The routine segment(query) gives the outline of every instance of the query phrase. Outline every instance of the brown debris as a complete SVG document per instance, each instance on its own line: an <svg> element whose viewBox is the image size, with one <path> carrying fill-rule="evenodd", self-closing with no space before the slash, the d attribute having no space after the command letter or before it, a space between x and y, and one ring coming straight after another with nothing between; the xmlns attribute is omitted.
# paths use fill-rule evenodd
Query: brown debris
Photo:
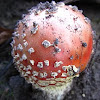
<svg viewBox="0 0 100 100"><path fill-rule="evenodd" d="M4 43L6 41L12 36L13 30L7 29L0 27L0 44Z"/></svg>

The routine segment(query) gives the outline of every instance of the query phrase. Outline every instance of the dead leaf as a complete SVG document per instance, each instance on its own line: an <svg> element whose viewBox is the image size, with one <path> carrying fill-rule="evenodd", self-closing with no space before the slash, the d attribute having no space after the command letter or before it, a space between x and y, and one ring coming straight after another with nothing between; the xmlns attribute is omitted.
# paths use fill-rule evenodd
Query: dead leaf
<svg viewBox="0 0 100 100"><path fill-rule="evenodd" d="M1 44L6 41L12 36L13 30L7 29L0 27L0 44Z"/></svg>

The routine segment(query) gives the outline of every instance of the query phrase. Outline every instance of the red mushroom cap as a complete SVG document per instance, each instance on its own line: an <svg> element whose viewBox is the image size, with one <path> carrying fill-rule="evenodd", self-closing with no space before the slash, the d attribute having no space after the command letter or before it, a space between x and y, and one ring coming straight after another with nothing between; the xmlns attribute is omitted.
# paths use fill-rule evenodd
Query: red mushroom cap
<svg viewBox="0 0 100 100"><path fill-rule="evenodd" d="M17 68L23 77L30 83L35 84L36 87L58 86L62 85L67 82L66 81L67 78L74 76L78 74L84 70L90 58L91 54L93 41L92 36L92 31L89 19L82 14L77 8L76 6L66 5L62 3L57 3L57 4L53 2L51 3L45 2L47 3L40 3L37 7L33 8L29 11L29 14L25 15L23 19L18 22L17 27L15 30L12 45L13 45L13 49L12 54Z"/></svg>

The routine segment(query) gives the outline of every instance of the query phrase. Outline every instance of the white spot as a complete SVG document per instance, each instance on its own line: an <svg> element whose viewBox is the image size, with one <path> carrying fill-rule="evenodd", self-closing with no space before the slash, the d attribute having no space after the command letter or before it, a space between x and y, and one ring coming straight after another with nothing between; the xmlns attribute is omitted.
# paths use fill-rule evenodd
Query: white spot
<svg viewBox="0 0 100 100"><path fill-rule="evenodd" d="M38 29L39 28L34 28L32 29L31 30L31 34L36 34L36 33Z"/></svg>
<svg viewBox="0 0 100 100"><path fill-rule="evenodd" d="M26 74L31 74L31 72L29 71L27 71Z"/></svg>
<svg viewBox="0 0 100 100"><path fill-rule="evenodd" d="M41 11L39 9L35 11L34 12L35 15L39 15Z"/></svg>
<svg viewBox="0 0 100 100"><path fill-rule="evenodd" d="M50 2L54 5L56 5L56 2L54 1Z"/></svg>
<svg viewBox="0 0 100 100"><path fill-rule="evenodd" d="M33 66L34 64L34 60L30 60L30 62Z"/></svg>
<svg viewBox="0 0 100 100"><path fill-rule="evenodd" d="M38 76L38 72L36 71L34 71L32 72L33 76Z"/></svg>
<svg viewBox="0 0 100 100"><path fill-rule="evenodd" d="M16 49L17 51L17 47L16 46L13 47L15 51Z"/></svg>
<svg viewBox="0 0 100 100"><path fill-rule="evenodd" d="M23 69L26 73L26 66L24 66Z"/></svg>
<svg viewBox="0 0 100 100"><path fill-rule="evenodd" d="M65 72L66 71L68 66L62 66L62 68Z"/></svg>
<svg viewBox="0 0 100 100"><path fill-rule="evenodd" d="M51 76L53 76L54 78L59 74L56 72L51 72Z"/></svg>
<svg viewBox="0 0 100 100"><path fill-rule="evenodd" d="M20 64L20 60L19 59L16 63L16 65L19 65Z"/></svg>
<svg viewBox="0 0 100 100"><path fill-rule="evenodd" d="M34 52L35 52L35 51L32 47L28 49L28 51L30 54Z"/></svg>
<svg viewBox="0 0 100 100"><path fill-rule="evenodd" d="M67 73L61 73L63 74L60 76L65 77L67 76Z"/></svg>
<svg viewBox="0 0 100 100"><path fill-rule="evenodd" d="M64 2L59 2L58 1L57 6L61 7L65 6Z"/></svg>
<svg viewBox="0 0 100 100"><path fill-rule="evenodd" d="M12 35L14 36L18 33L16 32L12 33Z"/></svg>
<svg viewBox="0 0 100 100"><path fill-rule="evenodd" d="M74 11L78 11L78 7L76 6L72 6L72 10Z"/></svg>
<svg viewBox="0 0 100 100"><path fill-rule="evenodd" d="M42 45L46 48L50 47L51 45L51 44L48 40L44 40L42 43Z"/></svg>
<svg viewBox="0 0 100 100"><path fill-rule="evenodd" d="M22 14L22 18L25 18L26 14Z"/></svg>
<svg viewBox="0 0 100 100"><path fill-rule="evenodd" d="M71 5L67 5L71 8L73 8L73 6Z"/></svg>
<svg viewBox="0 0 100 100"><path fill-rule="evenodd" d="M89 18L85 17L84 18L85 22L90 24L91 22Z"/></svg>
<svg viewBox="0 0 100 100"><path fill-rule="evenodd" d="M22 68L19 68L21 67L17 65L17 69L19 73L20 72L22 71Z"/></svg>
<svg viewBox="0 0 100 100"><path fill-rule="evenodd" d="M22 44L26 47L28 46L28 45L27 41L26 41Z"/></svg>
<svg viewBox="0 0 100 100"><path fill-rule="evenodd" d="M37 67L42 68L43 68L43 62L38 62Z"/></svg>
<svg viewBox="0 0 100 100"><path fill-rule="evenodd" d="M77 10L81 13L83 13L83 10Z"/></svg>
<svg viewBox="0 0 100 100"><path fill-rule="evenodd" d="M22 76L26 76L28 75L24 73L26 72L22 70L21 73Z"/></svg>
<svg viewBox="0 0 100 100"><path fill-rule="evenodd" d="M61 61L57 62L55 62L54 65L55 68L59 67L62 63L63 65L63 62Z"/></svg>
<svg viewBox="0 0 100 100"><path fill-rule="evenodd" d="M72 67L73 67L73 71L77 73L78 71L79 73L79 68L76 68L74 64Z"/></svg>
<svg viewBox="0 0 100 100"><path fill-rule="evenodd" d="M61 73L61 70L58 70L58 73Z"/></svg>
<svg viewBox="0 0 100 100"><path fill-rule="evenodd" d="M22 45L20 44L18 44L17 49L18 50L22 51L23 49Z"/></svg>
<svg viewBox="0 0 100 100"><path fill-rule="evenodd" d="M19 57L19 53L18 53L12 58L17 59Z"/></svg>
<svg viewBox="0 0 100 100"><path fill-rule="evenodd" d="M28 59L27 58L27 57L24 53L22 56L23 61L24 60Z"/></svg>
<svg viewBox="0 0 100 100"><path fill-rule="evenodd" d="M26 42L26 40L23 40L23 42Z"/></svg>
<svg viewBox="0 0 100 100"><path fill-rule="evenodd" d="M32 70L32 68L29 64L26 68L28 70Z"/></svg>
<svg viewBox="0 0 100 100"><path fill-rule="evenodd" d="M33 83L32 77L30 77L32 76L28 77L28 81L27 79L28 83Z"/></svg>
<svg viewBox="0 0 100 100"><path fill-rule="evenodd" d="M32 78L35 82L37 79L37 78L33 76L32 77Z"/></svg>
<svg viewBox="0 0 100 100"><path fill-rule="evenodd" d="M21 58L18 60L23 61L23 59Z"/></svg>
<svg viewBox="0 0 100 100"><path fill-rule="evenodd" d="M44 62L46 66L49 66L49 60L45 60Z"/></svg>
<svg viewBox="0 0 100 100"><path fill-rule="evenodd" d="M24 32L21 36L23 37L21 38L25 38L26 36L26 34Z"/></svg>
<svg viewBox="0 0 100 100"><path fill-rule="evenodd" d="M92 50L92 54L94 54L94 47Z"/></svg>
<svg viewBox="0 0 100 100"><path fill-rule="evenodd" d="M29 23L26 22L25 25L25 27L29 28L27 27L29 27Z"/></svg>
<svg viewBox="0 0 100 100"><path fill-rule="evenodd" d="M67 66L67 71L72 71L72 65L68 65L70 66Z"/></svg>
<svg viewBox="0 0 100 100"><path fill-rule="evenodd" d="M15 55L14 48L13 50L12 48L11 54L14 58Z"/></svg>
<svg viewBox="0 0 100 100"><path fill-rule="evenodd" d="M33 28L31 29L31 33L33 34L37 34L36 33L38 29L38 24L35 22L33 22Z"/></svg>
<svg viewBox="0 0 100 100"><path fill-rule="evenodd" d="M15 40L13 38L13 40L10 44L13 48L14 43L15 45Z"/></svg>
<svg viewBox="0 0 100 100"><path fill-rule="evenodd" d="M24 65L22 64L20 64L20 68L24 68Z"/></svg>
<svg viewBox="0 0 100 100"><path fill-rule="evenodd" d="M19 36L18 32L14 32L13 34L12 32L12 35L18 38L19 38Z"/></svg>
<svg viewBox="0 0 100 100"><path fill-rule="evenodd" d="M41 79L42 78L46 78L47 77L47 73L45 72L41 73L40 74Z"/></svg>
<svg viewBox="0 0 100 100"><path fill-rule="evenodd" d="M93 45L97 44L96 43L95 39L94 41L93 39Z"/></svg>
<svg viewBox="0 0 100 100"><path fill-rule="evenodd" d="M71 76L76 75L74 74L79 72L79 68L76 68L75 65L67 65L69 66L64 66L61 68L65 71L67 71L67 75Z"/></svg>

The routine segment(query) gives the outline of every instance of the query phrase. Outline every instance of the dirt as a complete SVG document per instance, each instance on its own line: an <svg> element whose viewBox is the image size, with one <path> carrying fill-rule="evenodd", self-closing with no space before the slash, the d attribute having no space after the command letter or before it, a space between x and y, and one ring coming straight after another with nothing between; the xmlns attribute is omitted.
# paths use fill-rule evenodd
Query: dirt
<svg viewBox="0 0 100 100"><path fill-rule="evenodd" d="M80 77L74 79L73 87L72 87L71 91L68 92L64 98L64 100L100 100L100 10L100 4L92 3L86 4L88 3L75 2L77 3L73 3L73 5L75 4L81 9L85 12L82 13L89 18L90 18L93 29L94 30L96 31L94 38L95 42L94 49L94 54L93 54L89 63L86 69L80 75ZM21 77L19 73L16 69L12 61L11 50L10 42L12 41L11 37L10 39L1 45L0 46L0 100L49 100L47 95L44 95L43 92L37 89L33 89L31 84L29 84ZM0 26L3 27L11 29L14 29L15 25L20 18L21 20L21 16L23 13L27 13L27 10L36 5L39 1L35 0L34 1L30 0L16 0L18 1L12 0L0 0Z"/></svg>

